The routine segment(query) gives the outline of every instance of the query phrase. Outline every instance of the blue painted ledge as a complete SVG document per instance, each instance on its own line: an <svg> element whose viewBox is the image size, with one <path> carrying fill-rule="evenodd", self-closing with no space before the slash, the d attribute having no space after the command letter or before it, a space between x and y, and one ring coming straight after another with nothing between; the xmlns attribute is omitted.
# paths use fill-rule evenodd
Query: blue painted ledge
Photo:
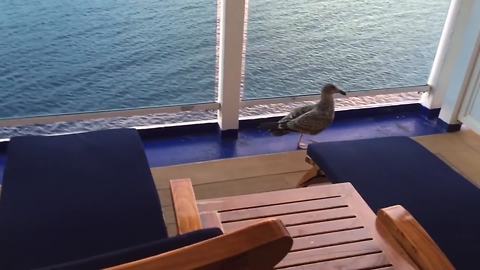
<svg viewBox="0 0 480 270"><path fill-rule="evenodd" d="M151 167L155 167L227 158L283 152L296 150L296 144L300 134L293 133L278 137L272 136L268 131L258 129L259 123L266 121L275 121L279 118L245 120L240 122L240 128L237 134L237 138L230 136L222 136L215 123L188 126L170 127L143 130L139 131L143 139L148 160ZM427 110L419 104L404 105L344 111L337 112L335 122L326 131L314 136L304 136L304 141L313 140L320 142L346 140L392 136L420 136L447 132L448 128L441 124L438 120L438 110ZM2 177L6 159L6 143L0 146L0 180Z"/></svg>

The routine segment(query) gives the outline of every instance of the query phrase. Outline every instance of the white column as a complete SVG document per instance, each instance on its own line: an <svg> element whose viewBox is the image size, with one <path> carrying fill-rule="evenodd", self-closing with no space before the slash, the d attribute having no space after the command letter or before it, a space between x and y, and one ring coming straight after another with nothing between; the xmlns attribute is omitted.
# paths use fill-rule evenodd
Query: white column
<svg viewBox="0 0 480 270"><path fill-rule="evenodd" d="M448 51L454 41L454 31L457 23L461 5L461 0L452 0L450 4L443 30L440 39L428 80L428 84L431 88L430 92L424 93L421 101L422 105L430 109L440 108L444 96L447 88L447 77L444 75L451 71L452 65L448 65L447 63L452 62L451 55L449 60Z"/></svg>
<svg viewBox="0 0 480 270"><path fill-rule="evenodd" d="M430 109L441 108L440 119L449 124L458 124L457 118L459 110L472 68L473 60L476 53L477 42L480 32L480 1L458 0L452 0L450 6L445 24L430 75L428 83L431 87L431 92L422 96L422 105Z"/></svg>
<svg viewBox="0 0 480 270"><path fill-rule="evenodd" d="M446 89L444 95L439 118L448 124L458 124L458 115L468 86L475 61L479 49L480 41L480 1L455 0L455 5L459 5L459 11L456 16L454 26L452 43L447 50L447 61L444 63L445 67L445 71L441 72L440 77L441 85L438 86Z"/></svg>
<svg viewBox="0 0 480 270"><path fill-rule="evenodd" d="M219 75L218 84L218 100L220 104L220 108L218 114L218 122L221 130L231 130L238 129L239 125L240 93L241 89L242 69L242 54L244 43L245 3L245 0L222 0L222 4L220 22Z"/></svg>

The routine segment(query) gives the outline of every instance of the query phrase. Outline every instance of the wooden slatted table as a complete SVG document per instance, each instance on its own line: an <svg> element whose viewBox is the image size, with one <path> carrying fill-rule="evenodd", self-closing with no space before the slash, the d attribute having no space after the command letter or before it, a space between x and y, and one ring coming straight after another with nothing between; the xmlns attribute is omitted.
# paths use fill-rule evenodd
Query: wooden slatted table
<svg viewBox="0 0 480 270"><path fill-rule="evenodd" d="M274 269L300 269L304 270L323 269L418 269L408 256L381 224L376 221L376 216L350 183L336 184L305 188L246 195L203 200L197 202L204 227L222 226L225 233L231 232L252 224L266 218L277 218L283 221L294 241L291 251Z"/></svg>

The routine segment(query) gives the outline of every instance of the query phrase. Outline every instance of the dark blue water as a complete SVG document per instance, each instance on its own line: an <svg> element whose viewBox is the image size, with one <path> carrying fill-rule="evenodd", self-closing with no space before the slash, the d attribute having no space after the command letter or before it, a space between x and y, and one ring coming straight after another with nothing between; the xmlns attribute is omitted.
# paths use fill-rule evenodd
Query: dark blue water
<svg viewBox="0 0 480 270"><path fill-rule="evenodd" d="M294 0L250 0L250 18L246 64L246 98L285 96L296 94L318 94L322 84L326 82L335 82L349 91L420 85L426 85L448 9L450 0Z"/></svg>
<svg viewBox="0 0 480 270"><path fill-rule="evenodd" d="M0 5L0 118L5 118L167 105L215 101L216 24L216 0L88 0L80 1L32 0L1 0ZM250 0L246 70L245 98L252 98L315 93L324 82L336 82L349 91L365 89L425 84L427 79L448 7L449 0L361 1L339 0Z"/></svg>

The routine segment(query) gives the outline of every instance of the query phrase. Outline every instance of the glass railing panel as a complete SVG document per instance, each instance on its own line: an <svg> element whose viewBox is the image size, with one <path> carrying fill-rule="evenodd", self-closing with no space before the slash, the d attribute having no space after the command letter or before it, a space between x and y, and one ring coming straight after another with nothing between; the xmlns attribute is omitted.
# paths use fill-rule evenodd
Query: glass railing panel
<svg viewBox="0 0 480 270"><path fill-rule="evenodd" d="M130 0L74 1L34 0L30 1L0 1L0 118L9 118L124 109L205 102L213 102L215 98L216 24L216 2L209 0Z"/></svg>
<svg viewBox="0 0 480 270"><path fill-rule="evenodd" d="M15 136L30 135L49 135L92 131L105 129L120 128L157 128L163 126L167 126L190 123L215 121L217 116L216 110L212 110L191 111L168 113L161 112L152 114L147 114L131 116L123 116L99 118L92 119L86 118L82 120L59 120L55 122L40 123L32 124L30 123L11 126L0 126L0 140L7 139ZM54 119L61 117L53 117Z"/></svg>
<svg viewBox="0 0 480 270"><path fill-rule="evenodd" d="M317 94L324 83L331 82L336 83L348 91L402 87L426 84L449 6L449 0L438 0L424 1L416 0L394 1L363 0L361 1L337 0L249 0L248 38L246 56L244 99L253 99L296 95Z"/></svg>

